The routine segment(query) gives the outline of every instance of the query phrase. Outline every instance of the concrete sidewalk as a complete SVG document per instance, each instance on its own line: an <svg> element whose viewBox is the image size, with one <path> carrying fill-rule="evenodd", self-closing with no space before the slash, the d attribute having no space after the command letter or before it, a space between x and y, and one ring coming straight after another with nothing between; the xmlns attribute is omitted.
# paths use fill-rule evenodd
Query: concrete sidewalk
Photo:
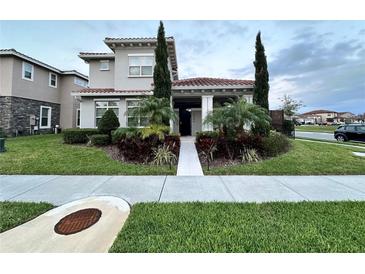
<svg viewBox="0 0 365 274"><path fill-rule="evenodd" d="M252 202L287 201L310 201L365 200L365 175L353 176L75 176L39 175L35 176L27 175L0 175L0 200L23 201L46 201L57 205L92 196L114 196L124 199L132 204L139 202L174 202L195 201Z"/></svg>
<svg viewBox="0 0 365 274"><path fill-rule="evenodd" d="M181 144L179 156L179 160L177 170L177 176L202 176L204 175L197 151L195 145L195 137L190 137L192 136L186 137L188 136L184 137L181 137Z"/></svg>

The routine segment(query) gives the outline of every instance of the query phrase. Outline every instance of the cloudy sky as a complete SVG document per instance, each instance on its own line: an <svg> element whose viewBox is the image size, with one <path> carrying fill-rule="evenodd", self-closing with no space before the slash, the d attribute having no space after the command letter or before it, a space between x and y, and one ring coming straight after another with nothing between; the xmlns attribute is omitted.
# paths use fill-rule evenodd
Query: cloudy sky
<svg viewBox="0 0 365 274"><path fill-rule="evenodd" d="M164 21L167 36L175 36L180 79L199 76L254 79L254 68L252 63L254 58L255 35L260 29L266 51L270 76L270 108L274 109L280 106L279 98L286 94L305 103L300 112L316 109L329 109L337 111L365 112L365 21ZM88 73L88 66L76 55L81 51L109 52L109 48L101 41L106 37L151 37L157 34L158 21L0 21L0 48L12 48L63 70L76 69L86 74Z"/></svg>

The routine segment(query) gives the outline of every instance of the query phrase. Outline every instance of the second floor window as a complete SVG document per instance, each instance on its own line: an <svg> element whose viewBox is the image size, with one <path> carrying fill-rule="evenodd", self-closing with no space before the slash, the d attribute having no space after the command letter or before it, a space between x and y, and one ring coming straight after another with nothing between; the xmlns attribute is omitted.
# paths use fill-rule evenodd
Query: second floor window
<svg viewBox="0 0 365 274"><path fill-rule="evenodd" d="M80 78L76 77L74 79L74 83L77 85L84 87L87 87L87 83L88 85L87 81L84 80Z"/></svg>
<svg viewBox="0 0 365 274"><path fill-rule="evenodd" d="M57 88L57 75L54 73L49 73L49 86L52 87Z"/></svg>
<svg viewBox="0 0 365 274"><path fill-rule="evenodd" d="M153 64L154 56L152 55L129 55L129 76L135 77L152 76L153 74Z"/></svg>
<svg viewBox="0 0 365 274"><path fill-rule="evenodd" d="M100 63L100 70L103 71L109 70L109 60L101 60Z"/></svg>
<svg viewBox="0 0 365 274"><path fill-rule="evenodd" d="M24 79L33 81L34 71L34 67L33 65L29 63L23 62L23 67L22 78Z"/></svg>

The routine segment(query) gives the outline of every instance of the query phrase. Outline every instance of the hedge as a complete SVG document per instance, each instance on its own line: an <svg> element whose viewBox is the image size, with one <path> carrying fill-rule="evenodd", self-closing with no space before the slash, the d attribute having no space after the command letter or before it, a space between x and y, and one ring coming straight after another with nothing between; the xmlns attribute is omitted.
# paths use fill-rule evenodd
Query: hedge
<svg viewBox="0 0 365 274"><path fill-rule="evenodd" d="M89 137L91 144L91 145L98 146L104 146L109 144L110 142L110 138L108 134L95 134L97 135L92 135Z"/></svg>
<svg viewBox="0 0 365 274"><path fill-rule="evenodd" d="M85 128L81 129L75 128L69 128L71 129L67 129L63 130L63 137L64 143L70 144L79 143L87 143L89 139L88 136L94 135L99 133L100 132L96 129L92 128Z"/></svg>

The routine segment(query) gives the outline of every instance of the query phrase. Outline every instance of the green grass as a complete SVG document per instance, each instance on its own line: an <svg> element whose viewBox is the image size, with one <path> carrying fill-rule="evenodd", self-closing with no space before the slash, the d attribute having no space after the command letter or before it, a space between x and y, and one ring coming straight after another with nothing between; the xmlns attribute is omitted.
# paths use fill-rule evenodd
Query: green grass
<svg viewBox="0 0 365 274"><path fill-rule="evenodd" d="M273 158L261 161L257 163L237 165L225 167L213 167L209 172L205 167L204 174L209 175L313 175L336 174L365 174L365 158L363 158L352 155L352 151L362 151L362 149L349 147L339 146L328 144L300 141L300 140L292 141L293 147L289 152Z"/></svg>
<svg viewBox="0 0 365 274"><path fill-rule="evenodd" d="M299 126L296 126L295 129L297 131L315 132L323 132L332 133L340 126L338 125L332 126L327 126L309 125L303 125Z"/></svg>
<svg viewBox="0 0 365 274"><path fill-rule="evenodd" d="M46 203L15 202L10 202L4 201L6 202L0 202L0 233L15 227L28 221L36 217L53 208L53 205Z"/></svg>
<svg viewBox="0 0 365 274"><path fill-rule="evenodd" d="M137 164L128 164L113 160L100 148L75 145L62 144L62 135L41 135L34 136L11 138L6 140L7 153L0 153L0 174L33 174L94 175L162 175L169 174L173 175L177 172L175 168L170 170L167 166L157 166Z"/></svg>
<svg viewBox="0 0 365 274"><path fill-rule="evenodd" d="M311 202L289 203L277 202L260 204L248 203L176 203L162 204L152 203L138 204L133 207L130 215L109 252L365 252L365 202Z"/></svg>

